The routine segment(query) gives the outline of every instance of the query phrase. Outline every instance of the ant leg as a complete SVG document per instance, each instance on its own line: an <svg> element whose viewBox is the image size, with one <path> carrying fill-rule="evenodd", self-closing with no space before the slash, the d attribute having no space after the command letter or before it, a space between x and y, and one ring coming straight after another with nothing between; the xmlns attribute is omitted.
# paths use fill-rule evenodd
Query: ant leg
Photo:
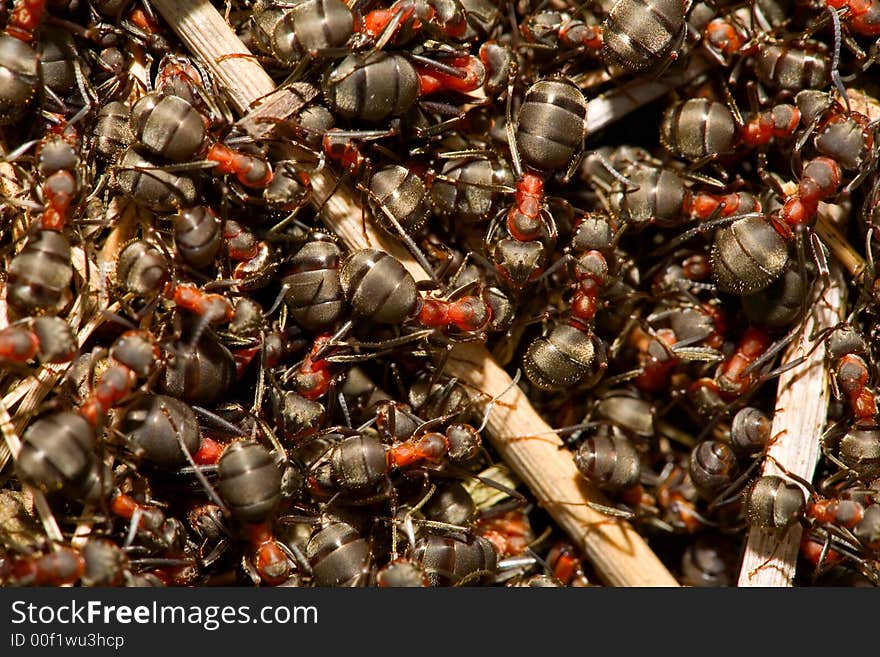
<svg viewBox="0 0 880 657"><path fill-rule="evenodd" d="M590 156L595 157L606 171L622 184L623 187L635 191L639 190L639 186L633 182L614 167L610 160L602 153L597 150L590 153Z"/></svg>
<svg viewBox="0 0 880 657"><path fill-rule="evenodd" d="M213 503L216 504L225 515L229 515L230 511L214 488L210 484L201 469L195 462L190 452L183 439L182 433L178 428L173 418L164 405L160 406L162 411L173 430L179 446L187 462L192 468L197 479Z"/></svg>
<svg viewBox="0 0 880 657"><path fill-rule="evenodd" d="M492 398L487 404L484 412L483 419L480 425L476 430L479 434L483 431L488 423L491 412L498 401L502 397L506 394L518 384L521 377L521 369L517 367L517 370L509 385L504 388L505 389Z"/></svg>
<svg viewBox="0 0 880 657"><path fill-rule="evenodd" d="M710 218L704 221L699 221L697 225L673 239L651 253L651 257L656 257L663 256L699 234L706 234L710 229L722 228L738 220L742 219L758 217L764 217L763 213L757 212L738 214L722 217ZM721 211L719 207L713 214Z"/></svg>
<svg viewBox="0 0 880 657"><path fill-rule="evenodd" d="M830 16L833 29L834 44L831 65L831 79L835 88L844 101L847 112L851 112L851 108L849 98L846 90L840 77L839 68L841 41L841 27L840 18L836 10L829 5L825 5Z"/></svg>
<svg viewBox="0 0 880 657"><path fill-rule="evenodd" d="M432 267L424 254L412 238L405 230L394 215L376 195L368 188L360 184L358 186L373 202L379 209L393 227L398 237L404 244L409 252L428 275L432 283L439 287L440 283Z"/></svg>

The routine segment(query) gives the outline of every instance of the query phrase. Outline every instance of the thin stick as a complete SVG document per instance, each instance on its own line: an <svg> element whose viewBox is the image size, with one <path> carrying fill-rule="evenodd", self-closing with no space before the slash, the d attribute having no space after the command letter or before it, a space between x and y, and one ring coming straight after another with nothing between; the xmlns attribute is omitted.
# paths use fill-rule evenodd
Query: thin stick
<svg viewBox="0 0 880 657"><path fill-rule="evenodd" d="M318 94L318 90L308 83L294 83L289 86L278 88L267 95L237 123L238 128L256 139L261 139L269 136L277 129L276 119L285 119L293 115L313 100Z"/></svg>
<svg viewBox="0 0 880 657"><path fill-rule="evenodd" d="M8 409L21 402L16 411L16 416L13 425L16 432L21 432L42 401L57 384L63 374L69 367L71 363L53 364L42 365L36 376L21 381L6 394L0 401L3 407ZM96 328L106 321L104 314L97 314L77 333L77 344L82 346ZM4 467L12 454L5 444L0 444L0 472ZM116 312L119 308L118 301L106 309L108 313Z"/></svg>
<svg viewBox="0 0 880 657"><path fill-rule="evenodd" d="M812 480L820 452L819 438L825 426L829 399L829 376L825 361L825 348L823 344L816 348L805 362L781 375L779 379L777 399L771 435L778 437L770 448L762 470L763 475L786 475L775 463L808 481ZM739 576L739 586L784 587L792 585L802 532L801 525L795 525L782 537L766 530L752 529L749 533L747 545ZM841 282L838 267L833 267L831 284L824 289L821 298L814 304L800 340L789 348L784 361L796 360L811 350L815 344L810 338L826 328L836 325L842 318L846 300L846 286Z"/></svg>
<svg viewBox="0 0 880 657"><path fill-rule="evenodd" d="M637 533L626 523L607 517L589 508L588 501L603 502L597 492L586 485L576 471L571 454L562 448L562 442L531 406L519 388L512 387L504 397L514 407L493 412L488 424L490 438L497 449L535 494L537 498L584 551L606 583L618 586L677 586L676 581ZM233 78L221 72L232 60L217 61L218 53L241 51L243 47L207 0L176 0L170 12L171 0L154 0L154 5L184 41L227 86L230 98L238 98L237 107L241 112L258 99L273 92L271 81L262 71L254 72L255 62ZM369 243L395 255L418 281L429 277L402 247L367 225L368 237L364 238L361 219L363 210L356 198L346 187L337 187L330 174L324 172L312 180L316 192L314 201L321 210L324 221L351 248L365 248ZM510 376L494 362L484 346L471 344L456 346L449 359L450 373L491 397L500 393L511 384ZM527 435L542 434L541 440L512 440L506 437L512 434ZM209 48L203 48L208 40L213 40Z"/></svg>
<svg viewBox="0 0 880 657"><path fill-rule="evenodd" d="M9 309L7 301L7 296L8 286L4 285L0 287L0 330L4 329L9 326L8 313Z"/></svg>
<svg viewBox="0 0 880 657"><path fill-rule="evenodd" d="M694 54L685 65L674 68L658 79L639 78L617 88L588 102L587 127L588 135L596 132L643 106L659 98L670 91L686 84L712 68L712 63L698 54Z"/></svg>
<svg viewBox="0 0 880 657"><path fill-rule="evenodd" d="M640 536L629 524L619 519L612 519L588 506L588 502L608 505L602 495L585 481L576 469L572 456L559 437L534 410L521 389L515 386L503 394L489 416L487 430L493 446L531 490L538 502L577 543L605 582L617 586L677 586L675 580ZM446 371L481 392L480 400L484 406L488 399L502 393L510 384L511 378L490 356L484 346L472 343L456 346L448 358Z"/></svg>
<svg viewBox="0 0 880 657"><path fill-rule="evenodd" d="M275 84L248 49L234 33L220 13L215 10L208 0L153 0L152 5L160 13L191 52L196 53L219 81L236 111L242 114L248 111L256 101L274 91Z"/></svg>

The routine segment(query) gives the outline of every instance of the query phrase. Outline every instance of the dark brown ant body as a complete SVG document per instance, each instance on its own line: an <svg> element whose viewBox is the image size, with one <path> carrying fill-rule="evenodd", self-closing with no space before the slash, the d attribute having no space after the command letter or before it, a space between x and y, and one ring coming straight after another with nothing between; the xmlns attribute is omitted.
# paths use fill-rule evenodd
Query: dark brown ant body
<svg viewBox="0 0 880 657"><path fill-rule="evenodd" d="M16 122L22 118L37 90L40 57L32 45L35 30L40 23L45 9L45 0L18 0L15 4L6 27L0 37L0 87L2 91L0 97L0 124L6 125Z"/></svg>
<svg viewBox="0 0 880 657"><path fill-rule="evenodd" d="M351 54L325 76L322 86L326 100L333 111L342 117L370 122L376 122L406 114L416 103L420 97L444 91L452 91L466 93L480 87L485 80L485 71L479 59L471 56L452 58L449 65L441 67L429 63L414 64L404 55L375 51L365 54Z"/></svg>
<svg viewBox="0 0 880 657"><path fill-rule="evenodd" d="M494 575L497 567L498 555L492 543L483 537L465 538L452 535L444 536L430 535L417 541L413 548L413 556L416 562L420 564L426 573L432 585L436 586L443 585L461 586L467 584L475 584Z"/></svg>
<svg viewBox="0 0 880 657"><path fill-rule="evenodd" d="M342 258L342 253L336 242L323 233L316 233L300 249L289 262L286 268L283 283L287 288L285 299L295 320L307 329L316 330L328 330L341 319L344 308L344 297L338 273Z"/></svg>
<svg viewBox="0 0 880 657"><path fill-rule="evenodd" d="M371 553L370 544L350 525L343 522L331 522L315 532L308 541L306 553L316 584L320 586L359 586L366 582Z"/></svg>
<svg viewBox="0 0 880 657"><path fill-rule="evenodd" d="M479 435L470 425L450 425L445 433L429 432L386 446L379 439L368 434L359 434L345 438L332 446L323 461L316 465L310 484L319 496L326 497L335 490L342 490L352 494L362 494L376 491L380 484L387 483L390 473L395 470L424 466L438 466L447 461L454 463L464 462L474 457L482 442Z"/></svg>
<svg viewBox="0 0 880 657"><path fill-rule="evenodd" d="M733 151L740 140L746 147L753 148L766 145L773 139L786 139L791 137L799 126L801 119L801 112L796 106L780 104L767 111L757 113L744 123L723 103L702 98L693 98L673 105L665 111L661 128L661 142L673 154L692 161L704 161Z"/></svg>
<svg viewBox="0 0 880 657"><path fill-rule="evenodd" d="M598 24L590 24L565 12L553 11L542 11L526 17L520 24L520 32L526 41L549 50L560 49L580 50L598 55L603 45L602 30Z"/></svg>
<svg viewBox="0 0 880 657"><path fill-rule="evenodd" d="M79 155L79 138L75 129L60 119L37 145L35 155L36 169L39 176L39 195L42 199L43 207L33 233L20 252L9 264L9 300L11 305L22 314L57 313L69 302L71 295L69 287L73 276L70 258L70 245L65 232L84 184L83 164Z"/></svg>
<svg viewBox="0 0 880 657"><path fill-rule="evenodd" d="M320 56L322 52L341 49L352 37L354 30L354 17L350 9L341 0L308 0L293 7L277 7L269 6L254 14L254 39L260 49L272 55L281 65L293 67L306 56Z"/></svg>
<svg viewBox="0 0 880 657"><path fill-rule="evenodd" d="M491 309L481 297L471 295L447 301L430 297L423 299L419 293L414 279L395 258L383 252L369 249L350 252L343 262L339 273L342 290L357 315L378 323L399 324L410 318L414 318L422 325L428 327L439 327L452 326L463 332L475 332L484 329L491 318Z"/></svg>
<svg viewBox="0 0 880 657"><path fill-rule="evenodd" d="M515 290L519 290L539 276L548 263L549 252L555 244L557 233L556 225L547 208L544 189L546 177L557 171L566 171L579 158L586 135L586 102L580 90L570 81L563 79L548 79L537 82L527 90L515 122L508 125L508 134L516 183L515 203L495 221L487 234L486 241L490 256L502 281Z"/></svg>
<svg viewBox="0 0 880 657"><path fill-rule="evenodd" d="M213 170L219 174L234 174L238 182L246 187L263 188L272 182L273 173L269 164L263 159L242 151L235 150L221 143L209 139L206 124L208 119L181 96L154 93L143 96L132 106L130 115L132 132L139 143L150 152L174 162L186 162L197 156L214 163Z"/></svg>
<svg viewBox="0 0 880 657"><path fill-rule="evenodd" d="M254 567L261 581L271 585L281 584L291 576L291 565L286 553L275 539L272 530L272 520L281 498L281 471L271 454L257 443L250 441L236 441L225 449L217 462L218 470L218 491L228 505L233 516L243 523L253 554Z"/></svg>
<svg viewBox="0 0 880 657"><path fill-rule="evenodd" d="M602 57L606 63L620 66L629 71L661 71L676 59L687 32L686 12L688 3L677 0L666 0L641 3L631 0L617 0L602 25L601 31L603 39Z"/></svg>
<svg viewBox="0 0 880 657"><path fill-rule="evenodd" d="M769 86L793 93L806 89L821 89L830 82L830 60L827 49L822 43L814 41L794 42L771 42L759 44L756 56L755 69L758 79Z"/></svg>

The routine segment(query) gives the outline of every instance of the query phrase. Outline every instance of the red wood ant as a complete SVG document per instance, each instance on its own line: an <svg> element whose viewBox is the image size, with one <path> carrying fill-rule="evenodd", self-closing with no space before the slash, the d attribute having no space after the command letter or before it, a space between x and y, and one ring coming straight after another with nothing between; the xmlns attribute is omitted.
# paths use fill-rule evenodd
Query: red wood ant
<svg viewBox="0 0 880 657"><path fill-rule="evenodd" d="M704 389L713 395L720 396L723 400L732 401L738 399L753 387L758 378L747 370L755 361L765 353L772 343L771 339L765 330L754 327L749 327L740 339L734 352L720 364L713 379L702 378L692 384L689 389L689 394L694 394L700 389Z"/></svg>
<svg viewBox="0 0 880 657"><path fill-rule="evenodd" d="M68 324L60 318L49 316L23 320L0 330L0 367L17 366L24 365L35 357L45 363L62 363L71 360L75 355L78 348L76 337Z"/></svg>

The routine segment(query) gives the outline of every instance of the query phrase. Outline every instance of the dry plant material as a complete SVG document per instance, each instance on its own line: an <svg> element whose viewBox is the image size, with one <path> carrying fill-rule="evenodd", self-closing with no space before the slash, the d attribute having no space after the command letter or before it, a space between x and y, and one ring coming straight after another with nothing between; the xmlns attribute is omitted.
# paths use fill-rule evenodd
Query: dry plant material
<svg viewBox="0 0 880 657"><path fill-rule="evenodd" d="M846 290L839 275L835 275L813 305L800 339L787 350L783 362L790 362L809 354L806 361L779 376L777 399L771 434L774 439L762 468L762 475L787 476L777 463L786 470L808 481L812 479L820 453L820 438L825 428L830 390L824 343L816 346L810 337L820 335L823 330L841 322L846 304ZM783 534L755 528L750 530L739 577L739 586L777 587L792 586L803 527L796 523Z"/></svg>
<svg viewBox="0 0 880 657"><path fill-rule="evenodd" d="M53 390L69 367L69 363L57 364L50 363L42 366L36 375L22 380L16 385L0 400L3 410L15 408L15 420L10 419L12 430L16 435L24 430L39 406L49 393ZM91 318L83 327L78 329L78 322L72 325L77 330L77 344L82 346L97 328L106 321L106 315L102 313L92 314ZM5 467L11 456L17 453L17 449L10 448L10 443L6 442L0 444L0 472ZM68 317L81 317L82 296L75 303ZM119 303L115 302L105 309L107 313L113 313L119 310Z"/></svg>
<svg viewBox="0 0 880 657"><path fill-rule="evenodd" d="M499 399L490 411L486 427L493 446L526 484L541 505L583 550L604 581L614 586L678 586L676 581L640 536L627 522L607 516L589 506L589 502L607 504L600 492L586 482L577 470L571 455L555 432L532 408L523 391L512 383L508 374L498 366L481 345L463 344L455 347L447 360L446 371L482 392L478 399L485 408L487 395Z"/></svg>
<svg viewBox="0 0 880 657"><path fill-rule="evenodd" d="M862 277L866 268L865 260L846 239L838 227L829 216L827 212L822 212L820 207L820 212L816 225L816 233L821 237L823 244L827 247L844 270L849 273L854 281L859 281Z"/></svg>
<svg viewBox="0 0 880 657"><path fill-rule="evenodd" d="M0 199L4 199L0 203L0 219L11 224L16 221L15 206L6 200L14 198L20 191L20 187L14 167L3 159L0 163ZM3 284L0 288L0 330L9 325L7 301L6 303L7 286ZM5 157L7 151L4 140L0 139L0 156Z"/></svg>
<svg viewBox="0 0 880 657"><path fill-rule="evenodd" d="M236 111L242 114L250 109L255 102L275 90L275 85L251 53L231 30L222 15L206 0L187 1L169 0L156 0L152 5L163 17L191 52L196 53L211 70Z"/></svg>

